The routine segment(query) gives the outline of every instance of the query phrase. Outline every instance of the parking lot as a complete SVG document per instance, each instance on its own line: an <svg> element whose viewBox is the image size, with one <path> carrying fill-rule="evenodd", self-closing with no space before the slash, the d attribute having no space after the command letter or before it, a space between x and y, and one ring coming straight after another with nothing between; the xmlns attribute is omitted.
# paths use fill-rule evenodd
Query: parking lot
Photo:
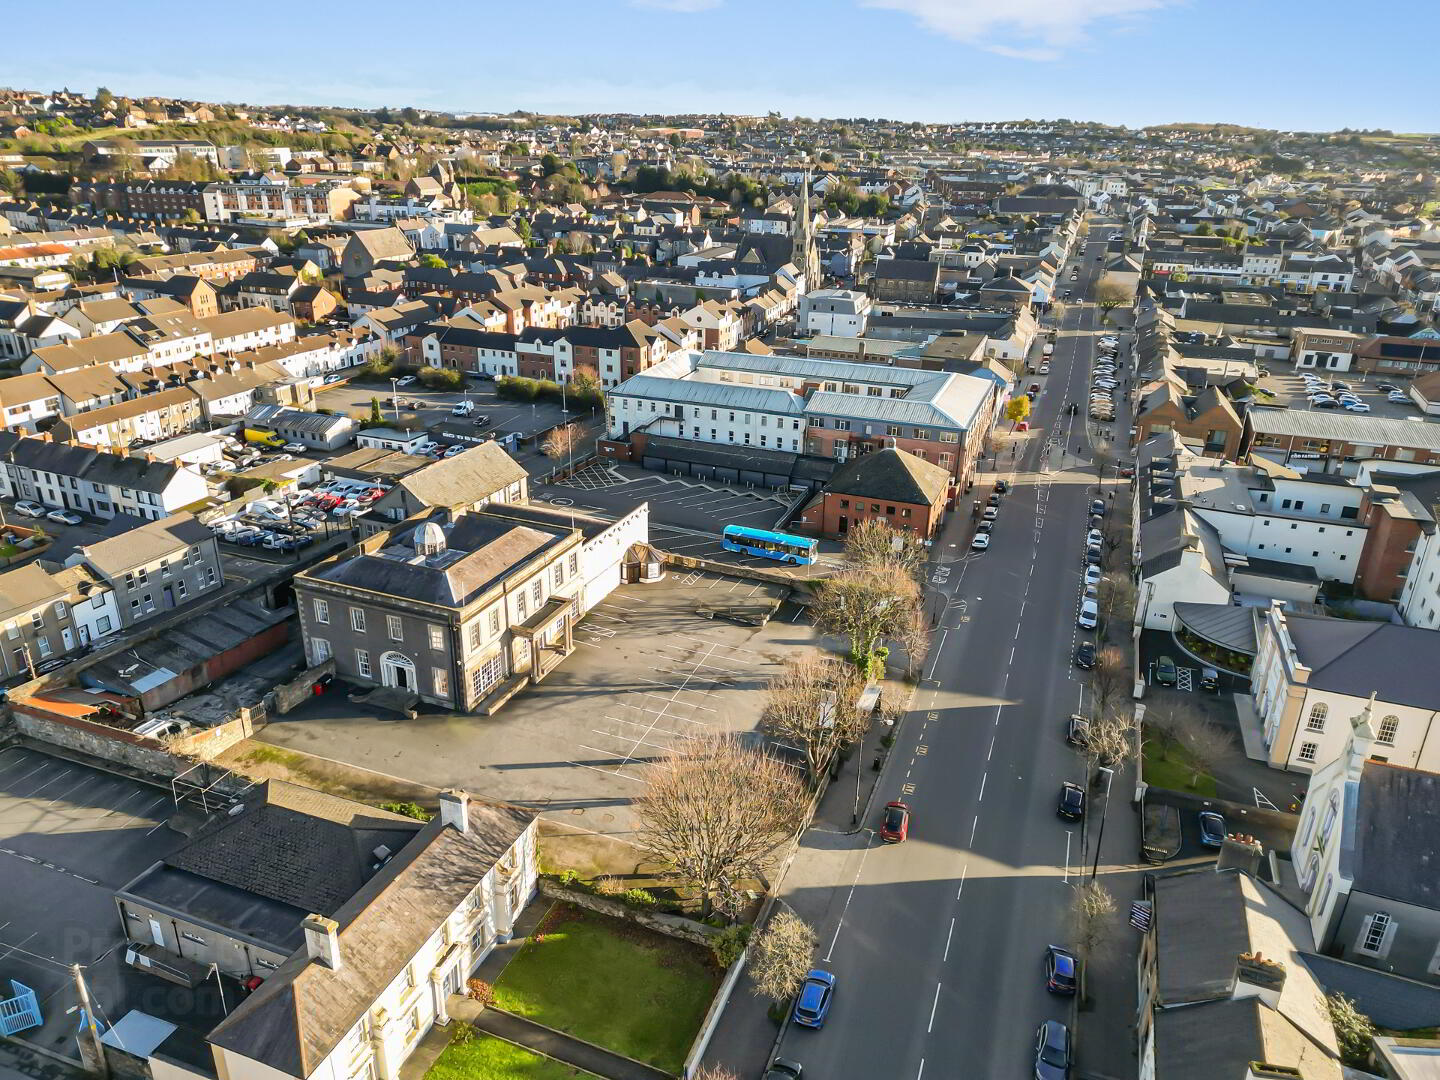
<svg viewBox="0 0 1440 1080"><path fill-rule="evenodd" d="M1409 380L1395 376L1367 376L1359 372L1328 372L1315 369L1296 369L1292 364L1270 360L1263 364L1271 373L1259 381L1258 388L1271 391L1275 396L1271 398L1259 397L1256 402L1263 405L1284 405L1290 408L1308 410L1313 408L1307 397L1307 391L1301 372L1316 375L1328 381L1337 380L1344 382L1359 399L1370 407L1369 415L1386 418L1411 418L1424 416L1413 403L1393 403L1387 400L1387 392L1376 387L1376 383L1386 383L1397 386L1403 391L1408 389ZM1343 408L1328 411L1343 413Z"/></svg>
<svg viewBox="0 0 1440 1080"><path fill-rule="evenodd" d="M618 517L644 501L650 504L651 538L657 547L669 552L728 563L739 566L781 568L775 561L724 550L719 538L726 524L773 530L788 513L798 495L761 488L732 487L719 482L673 477L624 464L592 463L567 478L548 485L531 483L531 496L535 500L609 517ZM800 567L810 576L834 569L842 544L821 541L820 569Z"/></svg>
<svg viewBox="0 0 1440 1080"><path fill-rule="evenodd" d="M559 404L550 402L519 403L497 398L493 383L471 380L466 392L442 392L428 390L417 382L397 389L396 397L406 404L397 409L389 404L392 389L389 381L351 382L324 387L316 395L316 406L368 421L372 399L380 400L385 423L394 425L431 428L451 420L468 423L482 416L490 417L490 424L475 427L475 433L504 435L513 432L527 437L555 426L566 418ZM475 403L475 413L467 420L451 416L453 407L465 399ZM569 419L580 419L579 414L571 410Z"/></svg>
<svg viewBox="0 0 1440 1080"><path fill-rule="evenodd" d="M670 573L661 583L620 587L581 621L575 635L575 650L545 681L522 691L493 717L426 710L413 722L351 704L344 693L326 694L271 722L258 736L263 741L439 787L460 786L482 796L534 806L568 822L601 832L627 832L632 826L630 803L646 789L646 764L692 737L725 732L755 732L764 700L763 688L789 657L816 641L811 628L780 618L761 628L705 618L695 612L725 592L735 599L781 598L786 588L698 572Z"/></svg>
<svg viewBox="0 0 1440 1080"><path fill-rule="evenodd" d="M178 989L123 967L121 945L125 940L111 893L185 841L164 825L173 808L170 792L24 748L0 749L0 868L4 881L4 903L0 905L0 980L14 979L36 991L44 1020L43 1026L23 1032L20 1037L42 1048L74 1057L77 1017L66 1013L77 1001L68 966L82 963L99 1020L110 1025L134 1008L163 1012L151 998Z"/></svg>

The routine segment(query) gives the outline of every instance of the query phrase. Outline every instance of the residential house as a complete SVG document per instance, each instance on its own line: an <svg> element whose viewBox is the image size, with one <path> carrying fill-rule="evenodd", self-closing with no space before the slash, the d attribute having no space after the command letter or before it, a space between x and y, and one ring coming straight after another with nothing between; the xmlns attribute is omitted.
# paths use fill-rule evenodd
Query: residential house
<svg viewBox="0 0 1440 1080"><path fill-rule="evenodd" d="M182 511L154 521L126 517L113 520L109 537L79 547L65 560L66 567L83 566L114 592L121 625L127 629L159 614L196 602L224 585L224 573L215 535L190 513Z"/></svg>
<svg viewBox="0 0 1440 1080"><path fill-rule="evenodd" d="M819 494L805 506L795 524L801 531L832 539L844 539L850 529L869 521L880 521L929 541L939 531L953 497L952 477L946 469L900 449L886 448L853 459L838 468Z"/></svg>
<svg viewBox="0 0 1440 1080"><path fill-rule="evenodd" d="M27 374L0 379L0 429L30 433L37 431L39 425L60 416L63 411L63 402L59 391L45 374Z"/></svg>
<svg viewBox="0 0 1440 1080"><path fill-rule="evenodd" d="M1429 770L1440 769L1440 685L1430 675L1440 661L1440 632L1395 624L1325 617L1289 612L1277 603L1265 610L1257 625L1257 656L1252 668L1252 692L1270 767L1310 773L1334 760L1343 751L1351 721L1372 699L1375 718L1375 750L1392 763Z"/></svg>
<svg viewBox="0 0 1440 1080"><path fill-rule="evenodd" d="M346 278L362 278L370 274L378 267L385 265L398 265L409 261L415 255L410 241L400 229L391 226L383 228L358 230L351 235L341 256L340 270Z"/></svg>
<svg viewBox="0 0 1440 1080"><path fill-rule="evenodd" d="M1297 327L1291 335L1291 357L1296 369L1317 369L1329 372L1344 372L1350 370L1356 349L1365 339L1364 335L1337 329L1317 329Z"/></svg>
<svg viewBox="0 0 1440 1080"><path fill-rule="evenodd" d="M95 448L125 450L135 441L153 442L198 429L206 419L201 395L188 385L163 390L90 411L61 418L50 428L55 439Z"/></svg>
<svg viewBox="0 0 1440 1080"><path fill-rule="evenodd" d="M1244 424L1225 393L1217 386L1206 386L1196 394L1191 394L1177 378L1167 376L1141 394L1135 411L1133 445L1143 443L1156 433L1171 431L1186 439L1201 442L1205 454L1233 460L1238 457L1244 432Z"/></svg>
<svg viewBox="0 0 1440 1080"><path fill-rule="evenodd" d="M66 508L108 520L121 512L156 521L209 496L208 486L200 473L177 464L102 452L86 447L0 432L0 496L32 500L54 508Z"/></svg>
<svg viewBox="0 0 1440 1080"><path fill-rule="evenodd" d="M1336 726L1344 729L1340 752L1311 774L1297 829L1294 862L1317 950L1328 956L1421 982L1440 985L1440 888L1432 869L1440 853L1440 772L1394 763L1389 747L1378 741L1386 705L1366 702L1355 714L1336 716Z"/></svg>
<svg viewBox="0 0 1440 1080"><path fill-rule="evenodd" d="M38 666L50 659L63 657L118 629L121 624L114 592L86 568L50 569L33 560L0 572L0 678L33 677Z"/></svg>
<svg viewBox="0 0 1440 1080"><path fill-rule="evenodd" d="M852 290L827 289L812 291L799 298L797 332L816 336L859 337L865 333L872 304L870 297Z"/></svg>

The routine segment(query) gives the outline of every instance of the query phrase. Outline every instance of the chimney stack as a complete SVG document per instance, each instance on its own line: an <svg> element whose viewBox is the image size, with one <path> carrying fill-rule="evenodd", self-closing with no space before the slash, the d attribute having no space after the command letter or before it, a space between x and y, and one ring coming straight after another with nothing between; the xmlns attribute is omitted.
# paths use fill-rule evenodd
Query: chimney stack
<svg viewBox="0 0 1440 1080"><path fill-rule="evenodd" d="M330 969L335 970L341 968L341 960L338 939L338 924L335 920L316 914L310 914L301 922L305 937L307 955Z"/></svg>
<svg viewBox="0 0 1440 1080"><path fill-rule="evenodd" d="M1286 979L1286 969L1283 963L1263 957L1257 950L1254 954L1242 953L1237 958L1231 998L1237 1000L1258 996L1270 1008L1277 1008Z"/></svg>
<svg viewBox="0 0 1440 1080"><path fill-rule="evenodd" d="M1252 877L1256 875L1259 865L1264 853L1262 845L1252 836L1245 834L1230 834L1225 838L1216 862L1216 872L1234 869L1238 869Z"/></svg>
<svg viewBox="0 0 1440 1080"><path fill-rule="evenodd" d="M440 794L440 817L443 824L463 833L468 832L468 813L470 798L468 793L458 789L449 789Z"/></svg>

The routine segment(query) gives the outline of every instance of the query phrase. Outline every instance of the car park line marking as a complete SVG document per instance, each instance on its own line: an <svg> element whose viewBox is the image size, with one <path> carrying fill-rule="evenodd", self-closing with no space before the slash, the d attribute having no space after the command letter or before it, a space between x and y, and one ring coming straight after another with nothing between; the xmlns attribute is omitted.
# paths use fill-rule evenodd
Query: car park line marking
<svg viewBox="0 0 1440 1080"><path fill-rule="evenodd" d="M932 1004L932 1010L927 1028L927 1034L933 1030L933 1025L938 1005L938 1000L941 988L941 983L937 982L934 1000Z"/></svg>
<svg viewBox="0 0 1440 1080"><path fill-rule="evenodd" d="M640 778L615 770L605 769L572 760L569 764L599 772L606 775L617 776L637 782L647 786L648 782Z"/></svg>
<svg viewBox="0 0 1440 1080"><path fill-rule="evenodd" d="M606 714L605 719L610 720L616 723L639 727L646 726L639 722L610 716ZM663 734L679 737L683 737L688 738L689 736L679 732L666 729L654 729ZM590 729L597 734L610 735L611 733L602 729L594 729Z"/></svg>

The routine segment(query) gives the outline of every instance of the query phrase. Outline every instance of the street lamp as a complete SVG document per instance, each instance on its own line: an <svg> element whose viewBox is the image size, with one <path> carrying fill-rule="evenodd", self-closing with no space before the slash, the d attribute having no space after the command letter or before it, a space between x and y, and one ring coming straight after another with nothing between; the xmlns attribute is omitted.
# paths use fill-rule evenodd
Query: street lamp
<svg viewBox="0 0 1440 1080"><path fill-rule="evenodd" d="M397 425L399 422L398 399L398 378L393 376L390 380L392 384L391 406Z"/></svg>
<svg viewBox="0 0 1440 1080"><path fill-rule="evenodd" d="M1106 818L1108 814L1108 808L1111 786L1113 780L1114 770L1104 766L1099 766L1100 771L1106 774L1105 802L1097 834L1094 860L1092 866L1091 881L1094 881L1098 872L1098 866Z"/></svg>

